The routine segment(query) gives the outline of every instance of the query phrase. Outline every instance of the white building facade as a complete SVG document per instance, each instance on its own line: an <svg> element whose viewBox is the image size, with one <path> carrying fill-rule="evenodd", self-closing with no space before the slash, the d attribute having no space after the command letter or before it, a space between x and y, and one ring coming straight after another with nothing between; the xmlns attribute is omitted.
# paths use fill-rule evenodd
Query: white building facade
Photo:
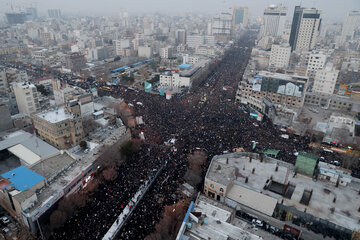
<svg viewBox="0 0 360 240"><path fill-rule="evenodd" d="M274 5L270 5L264 12L264 21L263 32L263 36L272 36L274 37L281 36L285 28L286 14L287 8L283 6L281 4L278 6Z"/></svg>
<svg viewBox="0 0 360 240"><path fill-rule="evenodd" d="M270 58L269 62L269 66L270 68L281 69L285 69L288 67L290 59L291 51L291 47L289 46L285 46L281 45L273 44L271 50Z"/></svg>
<svg viewBox="0 0 360 240"><path fill-rule="evenodd" d="M316 72L314 81L313 92L317 93L326 94L333 94L337 80L339 72L339 71L334 68L331 64L328 64L324 69L320 69Z"/></svg>

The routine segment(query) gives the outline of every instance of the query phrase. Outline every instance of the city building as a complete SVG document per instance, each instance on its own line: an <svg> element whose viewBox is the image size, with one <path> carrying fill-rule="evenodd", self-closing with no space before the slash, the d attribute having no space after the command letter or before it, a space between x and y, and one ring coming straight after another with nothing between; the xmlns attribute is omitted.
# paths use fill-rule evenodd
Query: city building
<svg viewBox="0 0 360 240"><path fill-rule="evenodd" d="M296 5L293 17L289 42L291 47L292 47L292 51L307 51L311 49L314 49L316 44L318 35L320 31L321 23L321 11L314 8L310 9L306 9Z"/></svg>
<svg viewBox="0 0 360 240"><path fill-rule="evenodd" d="M360 11L350 11L346 14L342 29L341 37L343 42L351 40L353 40L355 33L356 30L359 26L360 28Z"/></svg>
<svg viewBox="0 0 360 240"><path fill-rule="evenodd" d="M34 7L29 7L31 8L26 8L26 20L29 21L35 21L33 20L37 19L38 15L37 17L37 9Z"/></svg>
<svg viewBox="0 0 360 240"><path fill-rule="evenodd" d="M234 209L207 197L203 195L198 195L196 201L191 203L189 207L177 236L176 240L183 240L187 239L189 240L228 239L261 240L263 238L245 230L245 227L236 220Z"/></svg>
<svg viewBox="0 0 360 240"><path fill-rule="evenodd" d="M26 13L22 12L18 13L5 13L8 24L13 25L19 24L23 24L26 20Z"/></svg>
<svg viewBox="0 0 360 240"><path fill-rule="evenodd" d="M0 67L0 93L3 92L7 92L8 90L8 83L6 71L5 67L1 66Z"/></svg>
<svg viewBox="0 0 360 240"><path fill-rule="evenodd" d="M317 157L306 153L298 153L298 158L295 165L259 154L247 153L231 153L213 157L205 177L204 188L204 194L209 197L236 209L240 209L253 215L270 218L279 216L279 210L289 214L288 222L294 217L305 219L321 226L331 226L343 236L351 236L353 230L358 229L358 220L360 216L357 203L360 199L358 187L360 180L341 170L337 170L338 176L329 177L324 176L326 170L324 164L317 164ZM328 183L331 179L333 182L336 178L336 183ZM331 166L332 171L337 167Z"/></svg>
<svg viewBox="0 0 360 240"><path fill-rule="evenodd" d="M62 86L60 80L56 79L52 79L52 86L55 102L56 105L61 105L65 103L73 97L75 89L69 86Z"/></svg>
<svg viewBox="0 0 360 240"><path fill-rule="evenodd" d="M125 49L129 48L130 46L130 40L128 39L124 39L120 40L114 40L115 48L115 54L118 56L126 56L125 53Z"/></svg>
<svg viewBox="0 0 360 240"><path fill-rule="evenodd" d="M1 104L0 102L0 114L1 118L0 125L0 132L8 130L13 128L14 127L13 124L9 109L9 107L5 104Z"/></svg>
<svg viewBox="0 0 360 240"><path fill-rule="evenodd" d="M66 106L58 107L41 112L33 115L34 127L39 135L47 142L59 149L67 149L75 146L79 144L82 139L83 135L83 131L81 115L80 106L77 100L72 100L67 103Z"/></svg>
<svg viewBox="0 0 360 240"><path fill-rule="evenodd" d="M216 36L218 40L223 41L229 37L231 33L232 29L232 15L228 13L221 13L217 15L212 19L212 35L214 35Z"/></svg>
<svg viewBox="0 0 360 240"><path fill-rule="evenodd" d="M152 48L149 46L138 46L138 57L142 57L149 58L152 56Z"/></svg>
<svg viewBox="0 0 360 240"><path fill-rule="evenodd" d="M288 46L284 45L273 44L271 48L271 51L269 63L269 68L274 69L285 69L288 67L290 59L291 53L291 47L287 45Z"/></svg>
<svg viewBox="0 0 360 240"><path fill-rule="evenodd" d="M322 69L318 69L315 74L314 83L312 91L315 93L326 94L328 94L332 95L334 92L339 72L339 71L334 68L332 64L328 64Z"/></svg>
<svg viewBox="0 0 360 240"><path fill-rule="evenodd" d="M322 94L311 92L306 92L305 97L304 105L320 107L334 111L349 112L357 113L360 108L360 104L359 101L352 99L351 97L338 95L336 94L331 95L327 94Z"/></svg>
<svg viewBox="0 0 360 240"><path fill-rule="evenodd" d="M234 8L233 6L232 22L232 26L234 27L240 25L244 26L245 28L248 24L248 7L241 7L235 6Z"/></svg>
<svg viewBox="0 0 360 240"><path fill-rule="evenodd" d="M302 108L305 96L305 93L308 82L308 78L303 76L276 73L264 71L260 71L247 79L240 82L236 97L236 100L241 102L261 111L264 97L269 98L278 110L279 110L285 107L289 109L294 109L298 110Z"/></svg>
<svg viewBox="0 0 360 240"><path fill-rule="evenodd" d="M279 5L271 5L267 8L265 9L264 14L264 20L263 18L264 23L262 31L262 35L265 36L269 36L278 37L282 35L285 29L286 16L287 8L283 6L281 4Z"/></svg>
<svg viewBox="0 0 360 240"><path fill-rule="evenodd" d="M160 48L160 49L159 53L160 57L164 59L168 59L173 57L173 51L172 46L166 46L168 47Z"/></svg>
<svg viewBox="0 0 360 240"><path fill-rule="evenodd" d="M177 29L175 34L176 44L177 45L181 44L185 44L186 42L186 30L184 29Z"/></svg>
<svg viewBox="0 0 360 240"><path fill-rule="evenodd" d="M66 64L67 68L74 72L78 72L87 65L86 64L86 63L84 55L80 53L76 52L66 56L65 61L66 59Z"/></svg>
<svg viewBox="0 0 360 240"><path fill-rule="evenodd" d="M207 68L208 66L209 61L207 60L202 60L193 65L189 64L183 64L178 67L181 71L177 73L168 71L163 74L160 74L160 86L166 90L171 91L177 92L180 91L185 88L191 88L193 83L203 71L203 70Z"/></svg>
<svg viewBox="0 0 360 240"><path fill-rule="evenodd" d="M30 116L33 113L40 110L41 108L40 106L38 93L35 85L31 83L27 82L22 82L24 83L16 83L12 85L13 89L15 95L18 108L20 113Z"/></svg>
<svg viewBox="0 0 360 240"><path fill-rule="evenodd" d="M321 69L325 67L327 60L327 56L326 54L322 52L314 51L308 57L307 69L306 74L310 79L314 79L317 71L319 69Z"/></svg>
<svg viewBox="0 0 360 240"><path fill-rule="evenodd" d="M49 18L53 18L56 19L61 18L61 13L60 9L48 9L48 16Z"/></svg>

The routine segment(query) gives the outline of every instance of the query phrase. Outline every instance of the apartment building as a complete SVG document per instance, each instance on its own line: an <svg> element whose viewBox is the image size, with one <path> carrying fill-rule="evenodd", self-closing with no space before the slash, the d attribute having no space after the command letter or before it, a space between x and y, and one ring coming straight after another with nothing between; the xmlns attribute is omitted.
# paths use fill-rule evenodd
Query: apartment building
<svg viewBox="0 0 360 240"><path fill-rule="evenodd" d="M339 73L339 71L334 68L332 64L327 64L325 68L317 70L314 80L314 85L312 90L314 93L329 94L333 94L335 89L335 87Z"/></svg>
<svg viewBox="0 0 360 240"><path fill-rule="evenodd" d="M58 107L33 115L34 128L35 128L37 132L45 141L59 149L66 149L70 148L79 144L82 139L83 135L83 131L80 107L77 100L72 100L65 105L67 106Z"/></svg>
<svg viewBox="0 0 360 240"><path fill-rule="evenodd" d="M269 62L269 66L270 68L279 69L285 69L288 67L290 59L291 53L291 47L289 46L279 45L277 44L273 44L271 50L270 58Z"/></svg>
<svg viewBox="0 0 360 240"><path fill-rule="evenodd" d="M28 82L25 82L21 83L17 83L13 85L13 89L18 107L20 113L30 116L33 113L40 110L40 106L37 89L36 89L35 85Z"/></svg>

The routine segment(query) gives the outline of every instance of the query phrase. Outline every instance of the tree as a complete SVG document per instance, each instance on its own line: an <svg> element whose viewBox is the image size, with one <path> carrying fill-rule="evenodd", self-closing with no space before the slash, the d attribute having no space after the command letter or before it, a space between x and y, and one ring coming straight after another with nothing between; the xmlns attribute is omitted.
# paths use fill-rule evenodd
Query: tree
<svg viewBox="0 0 360 240"><path fill-rule="evenodd" d="M36 85L37 91L41 93L42 95L47 96L50 94L49 90L48 90L42 85Z"/></svg>
<svg viewBox="0 0 360 240"><path fill-rule="evenodd" d="M162 240L175 239L178 231L182 223L182 221L180 221L184 218L186 211L186 202L182 201L175 204L166 206L163 212L163 216L159 223L155 226L156 232L149 235L144 239L148 240Z"/></svg>
<svg viewBox="0 0 360 240"><path fill-rule="evenodd" d="M83 151L84 150L87 148L87 142L85 141L81 141L80 144L79 144Z"/></svg>
<svg viewBox="0 0 360 240"><path fill-rule="evenodd" d="M67 216L67 214L66 213L59 210L56 210L51 214L50 219L50 226L52 230L53 230L61 226L65 223Z"/></svg>
<svg viewBox="0 0 360 240"><path fill-rule="evenodd" d="M160 79L160 75L155 75L152 79L147 82L151 83L155 83L159 81Z"/></svg>
<svg viewBox="0 0 360 240"><path fill-rule="evenodd" d="M131 156L134 152L134 145L132 140L127 141L125 144L122 145L120 149L120 153L124 156L127 157Z"/></svg>

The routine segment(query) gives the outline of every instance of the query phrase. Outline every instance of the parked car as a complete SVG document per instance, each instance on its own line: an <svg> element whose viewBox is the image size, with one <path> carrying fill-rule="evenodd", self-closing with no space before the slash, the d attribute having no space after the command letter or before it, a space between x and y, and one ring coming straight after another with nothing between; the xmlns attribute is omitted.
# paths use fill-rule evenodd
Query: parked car
<svg viewBox="0 0 360 240"><path fill-rule="evenodd" d="M263 222L262 221L257 219L253 219L252 222L252 224L259 227L263 227Z"/></svg>
<svg viewBox="0 0 360 240"><path fill-rule="evenodd" d="M0 218L2 223L6 225L11 221L5 216L4 216Z"/></svg>
<svg viewBox="0 0 360 240"><path fill-rule="evenodd" d="M10 231L7 227L3 227L5 228L2 228L2 232L5 234L9 233Z"/></svg>

